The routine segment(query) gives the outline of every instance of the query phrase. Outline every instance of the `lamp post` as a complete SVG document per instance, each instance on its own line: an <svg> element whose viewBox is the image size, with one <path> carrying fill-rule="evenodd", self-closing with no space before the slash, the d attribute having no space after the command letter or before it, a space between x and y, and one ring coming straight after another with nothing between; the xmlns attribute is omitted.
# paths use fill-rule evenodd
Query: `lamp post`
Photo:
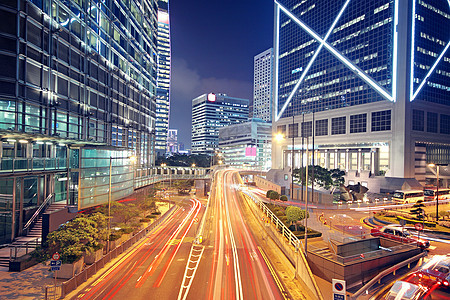
<svg viewBox="0 0 450 300"><path fill-rule="evenodd" d="M294 154L295 144L294 140L295 136L294 131L294 124L295 126L294 119L294 113L292 116L292 133L291 131L292 137L292 151L291 156L292 154L291 169L291 201L293 201L294 195L294 162L295 164Z"/></svg>
<svg viewBox="0 0 450 300"><path fill-rule="evenodd" d="M440 166L441 165L432 163L427 166L431 167L435 167L436 165L436 180L437 178L436 187L436 220L438 223L439 217L438 203L439 199L439 168Z"/></svg>
<svg viewBox="0 0 450 300"><path fill-rule="evenodd" d="M110 249L110 241L111 221L111 200L112 192L111 194L112 184L112 156L110 156L109 163L109 181L108 200L108 224L107 249L107 253L109 253Z"/></svg>

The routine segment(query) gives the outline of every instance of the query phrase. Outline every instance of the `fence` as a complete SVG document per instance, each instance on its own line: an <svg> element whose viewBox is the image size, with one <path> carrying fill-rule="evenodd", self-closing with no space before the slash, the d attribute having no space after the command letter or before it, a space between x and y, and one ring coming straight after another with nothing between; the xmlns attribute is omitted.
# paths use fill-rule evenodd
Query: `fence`
<svg viewBox="0 0 450 300"><path fill-rule="evenodd" d="M305 256L301 250L303 247L302 243L284 224L269 208L261 201L250 193L246 191L241 191L248 197L244 197L249 201L250 207L253 211L255 215L263 215L275 226L269 226L272 224L266 223L265 231L269 234L282 250L286 256L296 267L296 276L298 275L305 285L309 289L308 293L316 299L324 299L318 287L307 261ZM258 210L259 207L259 211L255 211L256 208Z"/></svg>
<svg viewBox="0 0 450 300"><path fill-rule="evenodd" d="M174 206L166 212L166 213L153 223L140 231L129 239L106 254L99 260L93 264L87 267L81 272L70 279L56 286L45 286L45 300L55 298L59 299L63 298L68 294L77 288L89 278L96 274L101 269L111 260L115 258L147 235L152 230L156 227L175 211L176 206Z"/></svg>

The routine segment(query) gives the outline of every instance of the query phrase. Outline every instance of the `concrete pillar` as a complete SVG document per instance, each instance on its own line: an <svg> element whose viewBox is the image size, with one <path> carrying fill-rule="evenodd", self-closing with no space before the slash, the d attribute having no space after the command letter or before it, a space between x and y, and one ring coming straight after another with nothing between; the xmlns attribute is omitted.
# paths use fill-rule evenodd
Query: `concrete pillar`
<svg viewBox="0 0 450 300"><path fill-rule="evenodd" d="M345 156L345 171L348 172L350 167L349 164L349 149L346 149Z"/></svg>
<svg viewBox="0 0 450 300"><path fill-rule="evenodd" d="M394 94L395 102L393 106L391 118L392 142L390 149L390 161L389 166L390 172L390 176L396 177L411 178L415 176L414 159L414 147L415 143L411 137L411 120L412 116L410 100L410 83L411 61L410 48L411 50L411 39L409 38L412 34L411 30L412 20L412 1L406 0L397 0L398 10L398 25L396 26L398 34L398 52L396 57L397 79L396 93Z"/></svg>

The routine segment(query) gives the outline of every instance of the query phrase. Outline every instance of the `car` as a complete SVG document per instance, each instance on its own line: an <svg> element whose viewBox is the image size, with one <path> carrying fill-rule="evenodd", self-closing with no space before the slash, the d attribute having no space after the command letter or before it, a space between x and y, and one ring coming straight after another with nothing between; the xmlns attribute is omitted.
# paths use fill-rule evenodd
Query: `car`
<svg viewBox="0 0 450 300"><path fill-rule="evenodd" d="M435 284L445 288L449 288L450 284L450 255L435 255L417 271L413 274L419 279L421 283L425 284L428 286L432 286Z"/></svg>
<svg viewBox="0 0 450 300"><path fill-rule="evenodd" d="M427 288L419 284L418 285L404 281L396 281L386 295L384 299L389 300L426 300L431 299L431 291Z"/></svg>
<svg viewBox="0 0 450 300"><path fill-rule="evenodd" d="M430 244L428 240L423 239L419 239L415 236L411 234L408 230L404 230L400 225L392 224L393 225L379 226L371 229L371 235L375 237L379 237L380 236L389 239L391 239L405 243L417 243L418 246L423 249L429 248Z"/></svg>

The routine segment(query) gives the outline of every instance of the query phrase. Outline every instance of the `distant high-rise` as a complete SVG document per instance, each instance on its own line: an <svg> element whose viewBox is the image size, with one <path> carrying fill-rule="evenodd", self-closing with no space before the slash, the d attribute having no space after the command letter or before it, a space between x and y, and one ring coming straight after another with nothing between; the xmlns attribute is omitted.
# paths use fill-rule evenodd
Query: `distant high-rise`
<svg viewBox="0 0 450 300"><path fill-rule="evenodd" d="M273 92L272 94L273 86L273 47L253 57L254 59L254 75L253 98L252 117L261 119L270 123L272 119L272 108Z"/></svg>
<svg viewBox="0 0 450 300"><path fill-rule="evenodd" d="M171 61L170 25L169 18L169 5L168 0L158 0L158 23L157 46L158 57L157 86L156 109L156 141L155 148L159 156L165 153L169 123L170 97L170 83Z"/></svg>
<svg viewBox="0 0 450 300"><path fill-rule="evenodd" d="M211 93L204 94L192 100L192 154L206 154L211 153L218 148L218 142L219 128L248 121L249 109L249 100L240 98L230 97L225 94L218 94Z"/></svg>
<svg viewBox="0 0 450 300"><path fill-rule="evenodd" d="M167 142L167 146L166 153L178 153L179 149L178 144L177 134L177 130L175 129L169 129L168 131Z"/></svg>
<svg viewBox="0 0 450 300"><path fill-rule="evenodd" d="M369 186L372 191L394 189L393 182L402 183L404 178L415 178L422 184L435 180L435 171L426 166L430 163L441 164L450 164L450 30L450 2L445 0L379 0L375 1L353 0L333 0L298 1L276 0L275 4L274 73L274 111L273 130L285 134L286 139L282 143L274 144L272 158L274 169L293 165L297 168L307 163L306 157L301 155L303 137L315 135L314 145L309 141L310 147L314 147L314 163L327 168L338 168L346 171L349 183L358 181Z"/></svg>
<svg viewBox="0 0 450 300"><path fill-rule="evenodd" d="M271 168L271 152L272 130L271 124L259 119L254 118L246 122L219 128L219 150L224 156L224 160L227 165L238 167L255 168L261 170L266 170Z"/></svg>

